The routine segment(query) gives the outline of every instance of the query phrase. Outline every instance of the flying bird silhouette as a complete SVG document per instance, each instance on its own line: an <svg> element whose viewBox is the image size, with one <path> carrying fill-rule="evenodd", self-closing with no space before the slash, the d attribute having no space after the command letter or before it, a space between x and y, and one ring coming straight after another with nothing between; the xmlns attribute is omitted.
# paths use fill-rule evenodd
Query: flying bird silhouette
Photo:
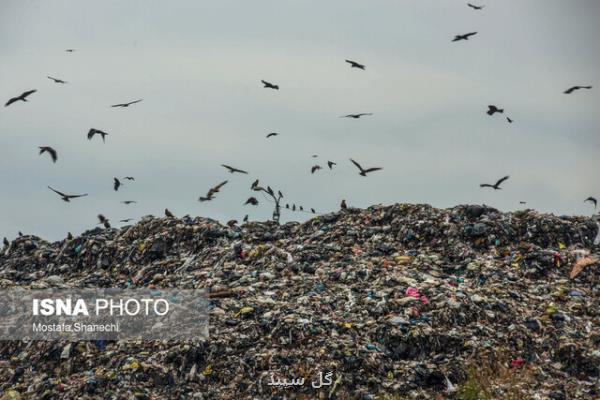
<svg viewBox="0 0 600 400"><path fill-rule="evenodd" d="M169 210L167 209L169 208L165 208L164 212L165 216L165 217L170 218L175 218L174 214Z"/></svg>
<svg viewBox="0 0 600 400"><path fill-rule="evenodd" d="M504 176L504 177L500 179L494 184L487 184L485 183L480 185L481 188L485 187L489 187L494 189L495 190L501 190L500 185L510 177L508 176Z"/></svg>
<svg viewBox="0 0 600 400"><path fill-rule="evenodd" d="M363 65L354 61L350 60L345 60L345 62L349 63L352 69L353 68L357 68L363 70L365 70L365 65Z"/></svg>
<svg viewBox="0 0 600 400"><path fill-rule="evenodd" d="M125 200L127 201L123 201L120 203L127 205L133 204L137 203L137 201Z"/></svg>
<svg viewBox="0 0 600 400"><path fill-rule="evenodd" d="M266 81L265 80L261 80L261 81L263 84L264 85L263 88L268 88L272 89L279 90L279 86Z"/></svg>
<svg viewBox="0 0 600 400"><path fill-rule="evenodd" d="M104 216L101 214L100 214L97 216L99 221L100 221L99 224L101 224L107 229L111 228L111 226L108 219Z"/></svg>
<svg viewBox="0 0 600 400"><path fill-rule="evenodd" d="M488 110L486 113L491 116L492 115L493 115L496 113L504 113L504 109L501 109L494 105L488 105Z"/></svg>
<svg viewBox="0 0 600 400"><path fill-rule="evenodd" d="M127 176L123 178L123 179L131 181L135 181L135 178L131 176Z"/></svg>
<svg viewBox="0 0 600 400"><path fill-rule="evenodd" d="M474 35L478 33L476 32L471 32L466 34L460 35L455 35L455 38L451 41L454 42L462 40L469 40L469 37Z"/></svg>
<svg viewBox="0 0 600 400"><path fill-rule="evenodd" d="M474 5L470 3L467 3L468 6L476 10L480 10L484 8L484 6L480 6Z"/></svg>
<svg viewBox="0 0 600 400"><path fill-rule="evenodd" d="M333 165L337 165L336 163L331 161L327 161L327 162L329 169L332 169Z"/></svg>
<svg viewBox="0 0 600 400"><path fill-rule="evenodd" d="M252 204L250 205L255 205L255 206L259 204L258 200L254 197L251 197L247 199L247 201L243 204L245 205Z"/></svg>
<svg viewBox="0 0 600 400"><path fill-rule="evenodd" d="M41 155L46 152L49 154L53 162L56 163L57 159L57 154L56 150L51 147L47 146L39 146L39 154Z"/></svg>
<svg viewBox="0 0 600 400"><path fill-rule="evenodd" d="M519 201L519 204L524 205L528 203L525 201Z"/></svg>
<svg viewBox="0 0 600 400"><path fill-rule="evenodd" d="M280 133L273 132L269 133L267 136L266 134L266 138L270 138L271 137L276 136Z"/></svg>
<svg viewBox="0 0 600 400"><path fill-rule="evenodd" d="M592 86L590 85L586 86L576 85L564 91L564 94L570 94L575 91L577 90L584 89L592 89Z"/></svg>
<svg viewBox="0 0 600 400"><path fill-rule="evenodd" d="M48 186L49 189L56 193L61 197L63 201L68 202L70 202L70 200L76 198L83 197L87 196L87 194L75 195L71 195L65 194L57 190L52 188L53 187Z"/></svg>
<svg viewBox="0 0 600 400"><path fill-rule="evenodd" d="M342 116L339 117L342 118L352 118L357 119L363 116L370 116L374 114L370 113L360 113L358 114L350 114Z"/></svg>
<svg viewBox="0 0 600 400"><path fill-rule="evenodd" d="M210 188L205 197L200 197L199 200L200 202L209 201L213 199L214 198L214 194L219 192L221 187L225 185L228 181L226 180L211 188Z"/></svg>
<svg viewBox="0 0 600 400"><path fill-rule="evenodd" d="M591 196L589 197L583 201L586 202L590 202L594 204L594 208L598 207L597 206L597 199Z"/></svg>
<svg viewBox="0 0 600 400"><path fill-rule="evenodd" d="M513 120L511 118L507 117L506 118L509 123L513 123Z"/></svg>
<svg viewBox="0 0 600 400"><path fill-rule="evenodd" d="M311 211L314 215L316 212L314 208L311 208Z"/></svg>
<svg viewBox="0 0 600 400"><path fill-rule="evenodd" d="M105 132L94 128L93 128L91 129L90 129L87 135L88 140L90 140L97 134L101 136L104 143L105 141L105 137L109 134Z"/></svg>
<svg viewBox="0 0 600 400"><path fill-rule="evenodd" d="M75 49L68 49L64 50L67 52L71 52L71 53L75 51Z"/></svg>
<svg viewBox="0 0 600 400"><path fill-rule="evenodd" d="M244 174L248 174L248 172L243 170L232 167L228 165L222 164L221 166L227 169L232 174L236 172Z"/></svg>
<svg viewBox="0 0 600 400"><path fill-rule="evenodd" d="M22 94L16 97L9 99L5 106L6 107L18 101L19 101L27 102L27 97L36 92L37 90L33 89L35 90L31 90L23 92Z"/></svg>
<svg viewBox="0 0 600 400"><path fill-rule="evenodd" d="M322 169L322 167L318 165L314 165L311 169L311 174L313 174L318 170Z"/></svg>
<svg viewBox="0 0 600 400"><path fill-rule="evenodd" d="M54 81L55 83L66 84L67 82L61 79L56 78L49 76L47 76L47 78Z"/></svg>
<svg viewBox="0 0 600 400"><path fill-rule="evenodd" d="M114 180L113 187L115 191L119 191L118 190L122 184L121 183L119 179L115 177Z"/></svg>
<svg viewBox="0 0 600 400"><path fill-rule="evenodd" d="M243 222L248 222L248 216L249 218L248 214L246 214L243 219Z"/></svg>
<svg viewBox="0 0 600 400"><path fill-rule="evenodd" d="M124 223L127 223L133 220L133 218L126 218L128 219L123 219L118 222Z"/></svg>
<svg viewBox="0 0 600 400"><path fill-rule="evenodd" d="M139 99L137 100L125 103L122 103L109 106L111 107L119 107L123 108L128 107L133 104L141 102L144 99Z"/></svg>
<svg viewBox="0 0 600 400"><path fill-rule="evenodd" d="M349 160L360 170L360 175L366 177L368 173L380 170L384 169L380 167L376 167L365 169L363 169L358 162L357 162L352 159Z"/></svg>

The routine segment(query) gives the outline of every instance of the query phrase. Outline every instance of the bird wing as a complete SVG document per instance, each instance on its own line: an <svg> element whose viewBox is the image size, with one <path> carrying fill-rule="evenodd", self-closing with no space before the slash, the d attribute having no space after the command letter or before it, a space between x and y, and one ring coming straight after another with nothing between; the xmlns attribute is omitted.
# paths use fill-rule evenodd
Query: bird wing
<svg viewBox="0 0 600 400"><path fill-rule="evenodd" d="M8 106L13 103L19 100L20 98L18 97L14 97L8 100L8 101L5 105L5 107Z"/></svg>
<svg viewBox="0 0 600 400"><path fill-rule="evenodd" d="M503 182L509 178L509 176L504 176L504 177L498 180L494 186L498 186Z"/></svg>
<svg viewBox="0 0 600 400"><path fill-rule="evenodd" d="M365 174L370 172L379 171L377 170L381 170L384 168L378 167L372 167L374 168L370 168L363 171Z"/></svg>
<svg viewBox="0 0 600 400"><path fill-rule="evenodd" d="M78 198L88 196L88 194L82 194L80 195L67 195L64 197L73 198Z"/></svg>
<svg viewBox="0 0 600 400"><path fill-rule="evenodd" d="M227 183L229 181L225 180L227 181L224 181L217 185L212 189L215 189L217 191Z"/></svg>
<svg viewBox="0 0 600 400"><path fill-rule="evenodd" d="M480 184L480 187L493 187L493 185L489 184Z"/></svg>
<svg viewBox="0 0 600 400"><path fill-rule="evenodd" d="M476 32L471 32L466 34L463 36L468 37L472 36L478 33Z"/></svg>
<svg viewBox="0 0 600 400"><path fill-rule="evenodd" d="M139 100L132 101L128 103L125 104L129 105L141 102L143 99L137 99Z"/></svg>
<svg viewBox="0 0 600 400"><path fill-rule="evenodd" d="M109 107L123 107L127 104L123 103L118 104L112 105Z"/></svg>
<svg viewBox="0 0 600 400"><path fill-rule="evenodd" d="M48 152L50 155L53 162L56 162L57 160L57 152L53 148L44 146L46 147L40 147L40 153L38 154L43 154L44 152Z"/></svg>
<svg viewBox="0 0 600 400"><path fill-rule="evenodd" d="M565 91L564 90L564 94L570 94L574 91L580 88L578 86L574 86L570 88Z"/></svg>
<svg viewBox="0 0 600 400"><path fill-rule="evenodd" d="M358 163L352 159L349 160L362 172L364 172L363 168Z"/></svg>
<svg viewBox="0 0 600 400"><path fill-rule="evenodd" d="M31 90L27 91L23 93L22 93L20 97L23 99L36 92L38 90Z"/></svg>
<svg viewBox="0 0 600 400"><path fill-rule="evenodd" d="M98 131L92 128L93 129L90 129L87 135L88 140L91 140L93 137Z"/></svg>
<svg viewBox="0 0 600 400"><path fill-rule="evenodd" d="M62 197L68 197L68 196L61 192L49 186L48 187L48 188Z"/></svg>

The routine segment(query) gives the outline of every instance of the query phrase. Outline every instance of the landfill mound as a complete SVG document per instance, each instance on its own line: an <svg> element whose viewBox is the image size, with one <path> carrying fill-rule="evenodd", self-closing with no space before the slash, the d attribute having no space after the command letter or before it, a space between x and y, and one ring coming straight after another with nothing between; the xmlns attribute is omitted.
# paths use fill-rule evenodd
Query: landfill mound
<svg viewBox="0 0 600 400"><path fill-rule="evenodd" d="M206 288L210 290L210 339L203 341L173 342L148 341L0 342L0 399L289 399L594 399L599 396L600 356L598 257L599 224L588 217L561 217L528 210L506 213L484 206L466 205L440 210L427 205L397 205L344 210L316 217L304 223L253 222L227 226L205 218L143 218L139 223L120 229L94 229L74 238L52 243L33 236L18 237L0 254L0 287L153 287ZM275 379L306 378L306 384L289 387L269 385ZM332 380L318 389L310 384L312 376L333 371Z"/></svg>

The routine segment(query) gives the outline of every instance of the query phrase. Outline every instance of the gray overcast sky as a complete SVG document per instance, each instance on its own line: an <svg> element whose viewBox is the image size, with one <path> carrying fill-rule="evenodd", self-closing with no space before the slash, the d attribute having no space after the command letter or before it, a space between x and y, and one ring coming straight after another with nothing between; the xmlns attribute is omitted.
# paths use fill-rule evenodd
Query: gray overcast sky
<svg viewBox="0 0 600 400"><path fill-rule="evenodd" d="M98 212L114 220L151 214L161 215L166 206L179 216L191 214L226 220L250 214L250 219L268 219L273 209L260 195L258 207L241 205L252 193L248 186L256 178L283 192L287 201L325 212L338 209L341 198L360 208L377 203L412 202L447 207L465 203L484 203L506 210L518 209L520 200L541 211L562 214L592 214L593 207L582 202L589 195L599 196L600 102L600 3L596 0L472 0L487 7L475 12L461 0L220 1L66 1L2 0L0 7L0 99L2 103L28 89L38 89L28 103L19 102L0 110L0 148L1 154L0 236L14 237L18 230L55 240L95 225ZM199 203L197 197L225 178L230 180L213 202ZM45 187L49 185L69 193L89 193L89 197L66 204ZM385 168L363 179L349 162L350 156L365 165ZM478 183L491 182L506 174L512 175L502 191L480 190ZM54 146L60 154L57 165L36 153L38 145ZM509 125L502 115L486 116L487 104L499 104L515 122ZM92 127L110 132L105 145L98 138L89 143L85 133ZM117 193L112 190L112 177L136 176ZM595 88L565 95L561 92L574 84L592 84ZM249 176L227 174L221 163L249 170ZM125 109L109 108L111 104L141 98L145 101ZM371 112L375 115L357 120L337 118L347 113ZM469 41L450 43L455 34L478 31ZM339 165L310 174L312 164L325 165L330 159ZM365 63L366 71L348 68L345 58ZM279 91L262 89L261 78L281 85ZM284 213L283 220L306 219L310 215ZM67 85L54 84L46 74L67 80ZM122 206L121 200L139 200L138 205ZM268 132L278 132L282 135L266 140Z"/></svg>

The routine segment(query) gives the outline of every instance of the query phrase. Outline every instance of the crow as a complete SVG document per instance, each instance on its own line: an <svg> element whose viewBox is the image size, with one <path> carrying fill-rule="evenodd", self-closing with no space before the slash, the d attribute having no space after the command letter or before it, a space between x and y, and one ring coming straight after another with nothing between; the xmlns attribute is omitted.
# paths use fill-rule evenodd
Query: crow
<svg viewBox="0 0 600 400"><path fill-rule="evenodd" d="M272 188L269 186L267 186L267 193L268 193L273 196L274 196L274 192Z"/></svg>
<svg viewBox="0 0 600 400"><path fill-rule="evenodd" d="M101 224L107 229L111 228L111 226L108 219L104 216L101 214L100 214L97 216L99 221L100 221L99 224Z"/></svg>
<svg viewBox="0 0 600 400"><path fill-rule="evenodd" d="M120 203L127 205L134 204L138 202L136 201L126 200L128 201L123 201Z"/></svg>
<svg viewBox="0 0 600 400"><path fill-rule="evenodd" d="M49 76L47 76L47 78L54 81L55 83L66 84L67 82L63 80Z"/></svg>
<svg viewBox="0 0 600 400"><path fill-rule="evenodd" d="M71 199L88 196L87 195L89 194L74 195L71 195L65 194L59 191L52 188L53 187L48 186L49 189L61 196L62 200L66 202L70 202L70 198Z"/></svg>
<svg viewBox="0 0 600 400"><path fill-rule="evenodd" d="M281 191L278 191L278 196L280 199L284 197Z"/></svg>
<svg viewBox="0 0 600 400"><path fill-rule="evenodd" d="M120 189L121 183L119 179L115 177L114 180L114 182L113 187L115 191L118 191L119 187Z"/></svg>
<svg viewBox="0 0 600 400"><path fill-rule="evenodd" d="M232 167L228 165L222 164L221 166L227 169L230 173L234 173L236 172L244 174L248 174L248 172L243 170Z"/></svg>
<svg viewBox="0 0 600 400"><path fill-rule="evenodd" d="M344 116L340 116L340 118L352 118L357 119L363 116L367 116L374 115L371 113L360 113L358 114L349 114Z"/></svg>
<svg viewBox="0 0 600 400"><path fill-rule="evenodd" d="M258 187L259 181L259 179L257 179L252 183L251 188L253 190L254 190Z"/></svg>
<svg viewBox="0 0 600 400"><path fill-rule="evenodd" d="M226 180L215 186L211 188L210 188L205 197L199 197L199 201L201 202L208 201L212 200L214 198L214 194L219 192L221 187L225 185L228 181Z"/></svg>
<svg viewBox="0 0 600 400"><path fill-rule="evenodd" d="M329 169L332 169L333 165L337 165L336 163L331 161L327 161L327 162Z"/></svg>
<svg viewBox="0 0 600 400"><path fill-rule="evenodd" d="M51 147L47 146L39 146L39 154L41 155L45 152L47 152L50 156L53 162L56 163L57 159L57 154L56 150Z"/></svg>
<svg viewBox="0 0 600 400"><path fill-rule="evenodd" d="M311 174L313 174L318 170L322 169L322 167L318 165L314 165L311 169Z"/></svg>
<svg viewBox="0 0 600 400"><path fill-rule="evenodd" d="M88 133L87 136L88 140L90 140L95 136L93 135L99 134L102 138L103 142L105 142L105 137L109 134L105 132L94 128L91 128Z"/></svg>
<svg viewBox="0 0 600 400"><path fill-rule="evenodd" d="M288 203L287 205L286 203L285 208L288 209L290 208Z"/></svg>
<svg viewBox="0 0 600 400"><path fill-rule="evenodd" d="M277 90L279 90L279 86L271 83L264 80L261 80L264 86L263 88L269 88Z"/></svg>
<svg viewBox="0 0 600 400"><path fill-rule="evenodd" d="M467 5L475 10L480 10L484 8L484 6L477 6L470 3L467 3Z"/></svg>
<svg viewBox="0 0 600 400"><path fill-rule="evenodd" d="M592 89L592 87L591 85L587 86L582 86L578 85L570 88L565 91L564 90L564 94L570 94L575 91L577 90L584 89Z"/></svg>
<svg viewBox="0 0 600 400"><path fill-rule="evenodd" d="M246 214L243 219L243 222L248 222L248 217L250 217Z"/></svg>
<svg viewBox="0 0 600 400"><path fill-rule="evenodd" d="M279 135L280 134L276 132L272 132L270 133L265 137L268 138Z"/></svg>
<svg viewBox="0 0 600 400"><path fill-rule="evenodd" d="M171 218L175 218L174 214L171 211L166 208L165 207L164 213L166 217Z"/></svg>
<svg viewBox="0 0 600 400"><path fill-rule="evenodd" d="M493 105L488 105L488 110L486 113L491 116L492 115L496 113L504 113L504 109L499 109L497 106Z"/></svg>
<svg viewBox="0 0 600 400"><path fill-rule="evenodd" d="M342 199L340 206L341 209L347 209L347 205L345 199Z"/></svg>
<svg viewBox="0 0 600 400"><path fill-rule="evenodd" d="M31 90L23 92L22 94L16 97L11 98L5 105L5 107L10 105L15 102L20 101L21 101L27 102L27 97L36 92L37 90L33 89L35 90Z"/></svg>
<svg viewBox="0 0 600 400"><path fill-rule="evenodd" d="M71 232L68 232L67 236L67 240L72 240L73 238L73 234L72 236Z"/></svg>
<svg viewBox="0 0 600 400"><path fill-rule="evenodd" d="M495 184L480 184L480 186L481 188L486 187L490 187L494 189L495 190L499 190L501 189L500 186L503 182L509 178L509 176L505 176L497 181Z"/></svg>
<svg viewBox="0 0 600 400"><path fill-rule="evenodd" d="M292 206L292 211L296 211L296 206L294 203Z"/></svg>
<svg viewBox="0 0 600 400"><path fill-rule="evenodd" d="M243 204L245 205L252 204L250 205L255 205L255 206L259 204L258 200L254 197L251 197L247 199L247 201Z"/></svg>
<svg viewBox="0 0 600 400"><path fill-rule="evenodd" d="M10 243L6 237L4 237L3 240L3 244L6 248L7 247L11 244Z"/></svg>
<svg viewBox="0 0 600 400"><path fill-rule="evenodd" d="M303 206L299 206L299 210L302 211L304 211Z"/></svg>
<svg viewBox="0 0 600 400"><path fill-rule="evenodd" d="M311 208L311 211L314 215L316 212L314 208Z"/></svg>
<svg viewBox="0 0 600 400"><path fill-rule="evenodd" d="M594 204L594 208L596 209L597 205L597 199L591 196L589 197L583 201L586 202L590 202Z"/></svg>
<svg viewBox="0 0 600 400"><path fill-rule="evenodd" d="M135 178L130 176L127 176L123 178L123 179L131 181L135 181Z"/></svg>
<svg viewBox="0 0 600 400"><path fill-rule="evenodd" d="M139 99L137 100L125 103L122 103L109 106L111 107L119 107L124 108L136 103L140 102L144 99Z"/></svg>
<svg viewBox="0 0 600 400"><path fill-rule="evenodd" d="M352 159L349 160L360 170L360 175L366 177L368 173L380 170L384 169L383 168L379 167L367 168L369 169L363 169L357 162Z"/></svg>
<svg viewBox="0 0 600 400"><path fill-rule="evenodd" d="M360 64L354 61L349 60L345 60L345 62L349 63L351 66L351 68L357 68L363 70L365 70L365 65Z"/></svg>
<svg viewBox="0 0 600 400"><path fill-rule="evenodd" d="M469 40L469 37L474 35L478 33L476 32L471 32L466 34L460 35L455 35L455 38L451 41L453 42L463 40Z"/></svg>

